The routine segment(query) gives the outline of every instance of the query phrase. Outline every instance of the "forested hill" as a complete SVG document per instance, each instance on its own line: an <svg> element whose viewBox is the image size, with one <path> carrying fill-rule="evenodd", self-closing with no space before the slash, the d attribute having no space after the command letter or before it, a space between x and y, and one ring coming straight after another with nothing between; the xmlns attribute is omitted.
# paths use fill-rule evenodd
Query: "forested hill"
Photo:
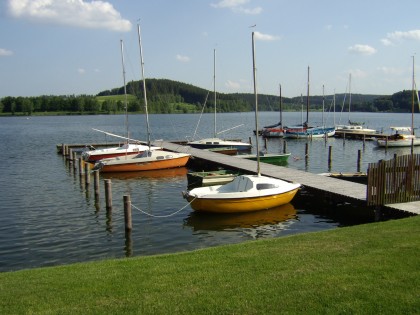
<svg viewBox="0 0 420 315"><path fill-rule="evenodd" d="M146 89L149 102L149 107L158 111L169 104L176 104L187 103L195 106L195 111L201 111L205 102L206 104L205 112L214 110L214 96L213 91L209 91L189 84L165 79L146 79ZM351 110L362 112L411 112L412 91L402 91L389 96L379 95L351 94ZM231 112L252 111L254 108L255 98L253 94L249 93L237 93L229 94L217 92L217 108L218 112ZM258 101L259 110L264 111L279 111L280 97L275 95L271 95L259 94ZM325 97L321 96L310 96L310 110L322 110L323 102L325 110L333 110L334 95L326 95ZM290 98L282 97L282 108L286 111L300 111L302 106L306 106L307 100L307 96L299 97ZM136 95L138 99L143 99L141 87L142 81L135 81L127 84L127 93ZM343 94L335 94L335 109L340 111L343 104L348 111L349 95ZM101 92L97 96L124 95L124 87ZM208 93L207 102L205 101Z"/></svg>
<svg viewBox="0 0 420 315"><path fill-rule="evenodd" d="M0 100L0 114L21 114L30 115L34 113L90 114L109 114L125 112L125 104L124 87L119 87L111 90L102 91L96 95L72 95L25 97L5 97ZM185 83L164 79L146 79L146 86L149 113L186 113L201 112L204 108L204 112L214 112L214 93L205 89ZM368 112L411 112L412 91L402 91L388 96L355 94L351 94L351 111ZM255 99L253 93L237 93L231 94L217 93L217 112L238 112L253 111ZM142 113L144 109L142 86L142 81L132 81L127 84L127 108L130 113ZM280 96L259 94L258 103L260 111L279 111ZM325 111L333 111L333 95L324 96L310 96L310 111L321 111L324 102ZM284 111L299 111L306 108L306 96L289 98L282 97L282 107ZM335 94L335 110L340 112L344 104L344 110L348 111L349 95L341 94ZM418 105L415 112L419 110Z"/></svg>

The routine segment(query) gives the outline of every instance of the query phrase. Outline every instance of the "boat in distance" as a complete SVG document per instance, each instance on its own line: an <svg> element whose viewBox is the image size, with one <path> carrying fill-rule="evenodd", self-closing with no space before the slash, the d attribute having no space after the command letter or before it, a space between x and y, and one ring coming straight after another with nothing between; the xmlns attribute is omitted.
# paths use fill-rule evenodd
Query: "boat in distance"
<svg viewBox="0 0 420 315"><path fill-rule="evenodd" d="M222 185L195 188L195 189L183 192L184 198L187 199L191 206L196 211L200 211L218 213L237 213L257 211L276 207L290 202L296 194L301 186L299 183L291 183L277 179L259 175L241 175L236 177L232 182Z"/></svg>
<svg viewBox="0 0 420 315"><path fill-rule="evenodd" d="M384 139L377 139L376 144L380 147L409 147L413 145L415 146L420 145L420 138L417 138L412 132L412 127L389 127L396 133Z"/></svg>

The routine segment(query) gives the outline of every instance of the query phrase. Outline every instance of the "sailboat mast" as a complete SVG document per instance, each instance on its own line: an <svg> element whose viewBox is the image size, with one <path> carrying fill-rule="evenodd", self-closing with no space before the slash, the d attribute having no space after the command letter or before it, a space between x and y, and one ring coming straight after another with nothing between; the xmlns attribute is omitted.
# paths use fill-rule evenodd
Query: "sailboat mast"
<svg viewBox="0 0 420 315"><path fill-rule="evenodd" d="M352 97L351 92L351 72L349 75L349 102L348 117L349 124L350 124L350 120L351 104L351 95Z"/></svg>
<svg viewBox="0 0 420 315"><path fill-rule="evenodd" d="M256 141L257 169L257 173L259 177L260 175L260 158L258 134L259 127L258 124L258 97L257 92L256 71L255 53L254 32L252 32L252 33L252 47L253 67L253 83L254 87L255 103L255 130L257 131L256 136Z"/></svg>
<svg viewBox="0 0 420 315"><path fill-rule="evenodd" d="M310 105L309 101L310 85L310 69L308 65L307 82L307 111L306 122L309 127L309 109Z"/></svg>
<svg viewBox="0 0 420 315"><path fill-rule="evenodd" d="M323 92L322 105L322 126L325 127L324 117L325 103L325 95L324 84L322 87Z"/></svg>
<svg viewBox="0 0 420 315"><path fill-rule="evenodd" d="M213 77L214 95L214 138L218 137L217 136L217 129L216 125L217 125L216 119L217 115L217 108L216 104L217 100L216 91L216 49L214 49L214 73Z"/></svg>
<svg viewBox="0 0 420 315"><path fill-rule="evenodd" d="M279 88L280 102L280 126L281 130L283 128L282 119L282 95L281 84L279 84Z"/></svg>
<svg viewBox="0 0 420 315"><path fill-rule="evenodd" d="M122 63L123 80L124 86L124 96L125 116L126 116L125 119L126 133L127 143L128 143L129 134L128 119L128 108L127 99L126 82L126 78L125 74L126 74L125 70L124 53L123 44L123 40L120 40L121 53Z"/></svg>
<svg viewBox="0 0 420 315"><path fill-rule="evenodd" d="M415 85L415 67L414 56L412 56L413 61L413 65L412 84L412 109L411 134L414 135L414 106L415 98L414 93L417 93Z"/></svg>
<svg viewBox="0 0 420 315"><path fill-rule="evenodd" d="M141 66L141 70L143 85L143 86L144 106L146 118L147 134L147 144L150 150L151 143L150 136L150 131L148 113L147 99L146 90L145 78L144 71L143 50L142 52L141 37L140 26L138 23L138 37L140 53Z"/></svg>

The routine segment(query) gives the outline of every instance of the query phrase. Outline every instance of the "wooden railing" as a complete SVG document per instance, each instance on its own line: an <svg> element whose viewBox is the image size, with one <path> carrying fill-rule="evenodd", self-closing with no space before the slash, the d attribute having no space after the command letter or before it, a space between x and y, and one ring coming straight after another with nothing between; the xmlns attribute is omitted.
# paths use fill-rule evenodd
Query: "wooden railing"
<svg viewBox="0 0 420 315"><path fill-rule="evenodd" d="M391 160L386 161L382 160L377 163L369 163L368 169L367 204L370 206L375 206L394 203L398 203L416 201L420 200L420 154L411 154L413 155L397 156Z"/></svg>

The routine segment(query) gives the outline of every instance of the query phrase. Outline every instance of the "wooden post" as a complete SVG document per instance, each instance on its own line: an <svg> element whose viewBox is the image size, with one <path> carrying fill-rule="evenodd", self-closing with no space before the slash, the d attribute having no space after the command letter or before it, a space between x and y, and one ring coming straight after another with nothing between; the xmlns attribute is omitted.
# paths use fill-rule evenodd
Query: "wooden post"
<svg viewBox="0 0 420 315"><path fill-rule="evenodd" d="M77 154L74 150L73 153L73 167L75 171L77 168Z"/></svg>
<svg viewBox="0 0 420 315"><path fill-rule="evenodd" d="M99 170L95 170L97 171L94 171L94 186L95 198L96 200L99 199Z"/></svg>
<svg viewBox="0 0 420 315"><path fill-rule="evenodd" d="M84 175L84 160L83 162L82 158L80 158L78 159L79 163L79 175L82 176Z"/></svg>
<svg viewBox="0 0 420 315"><path fill-rule="evenodd" d="M264 144L266 150L267 148L267 138L264 138Z"/></svg>
<svg viewBox="0 0 420 315"><path fill-rule="evenodd" d="M360 172L361 166L361 151L359 148L358 152L357 165L357 172Z"/></svg>
<svg viewBox="0 0 420 315"><path fill-rule="evenodd" d="M61 152L62 156L65 156L65 145L63 142L62 145Z"/></svg>
<svg viewBox="0 0 420 315"><path fill-rule="evenodd" d="M305 158L307 159L309 156L309 147L308 149L309 146L307 142L305 145Z"/></svg>
<svg viewBox="0 0 420 315"><path fill-rule="evenodd" d="M250 136L249 138L249 144L253 145L252 144L252 140ZM258 135L257 134L257 136L258 136Z"/></svg>
<svg viewBox="0 0 420 315"><path fill-rule="evenodd" d="M332 160L332 147L330 144L329 148L328 157L328 169L331 170Z"/></svg>
<svg viewBox="0 0 420 315"><path fill-rule="evenodd" d="M283 153L285 153L286 155L287 151L287 141L283 139Z"/></svg>
<svg viewBox="0 0 420 315"><path fill-rule="evenodd" d="M112 209L112 193L111 180L109 179L105 179L104 181L105 187L105 191L106 207L107 211L111 211Z"/></svg>
<svg viewBox="0 0 420 315"><path fill-rule="evenodd" d="M86 163L84 164L85 172L86 185L87 187L90 183L90 176L89 163Z"/></svg>
<svg viewBox="0 0 420 315"><path fill-rule="evenodd" d="M125 226L125 230L127 231L131 231L132 229L132 225L131 206L131 202L130 195L125 195L123 196L124 204L124 212Z"/></svg>
<svg viewBox="0 0 420 315"><path fill-rule="evenodd" d="M345 136L346 136L344 131L343 136L343 147L345 144Z"/></svg>
<svg viewBox="0 0 420 315"><path fill-rule="evenodd" d="M71 163L73 160L73 149L69 149L68 161L69 160Z"/></svg>

